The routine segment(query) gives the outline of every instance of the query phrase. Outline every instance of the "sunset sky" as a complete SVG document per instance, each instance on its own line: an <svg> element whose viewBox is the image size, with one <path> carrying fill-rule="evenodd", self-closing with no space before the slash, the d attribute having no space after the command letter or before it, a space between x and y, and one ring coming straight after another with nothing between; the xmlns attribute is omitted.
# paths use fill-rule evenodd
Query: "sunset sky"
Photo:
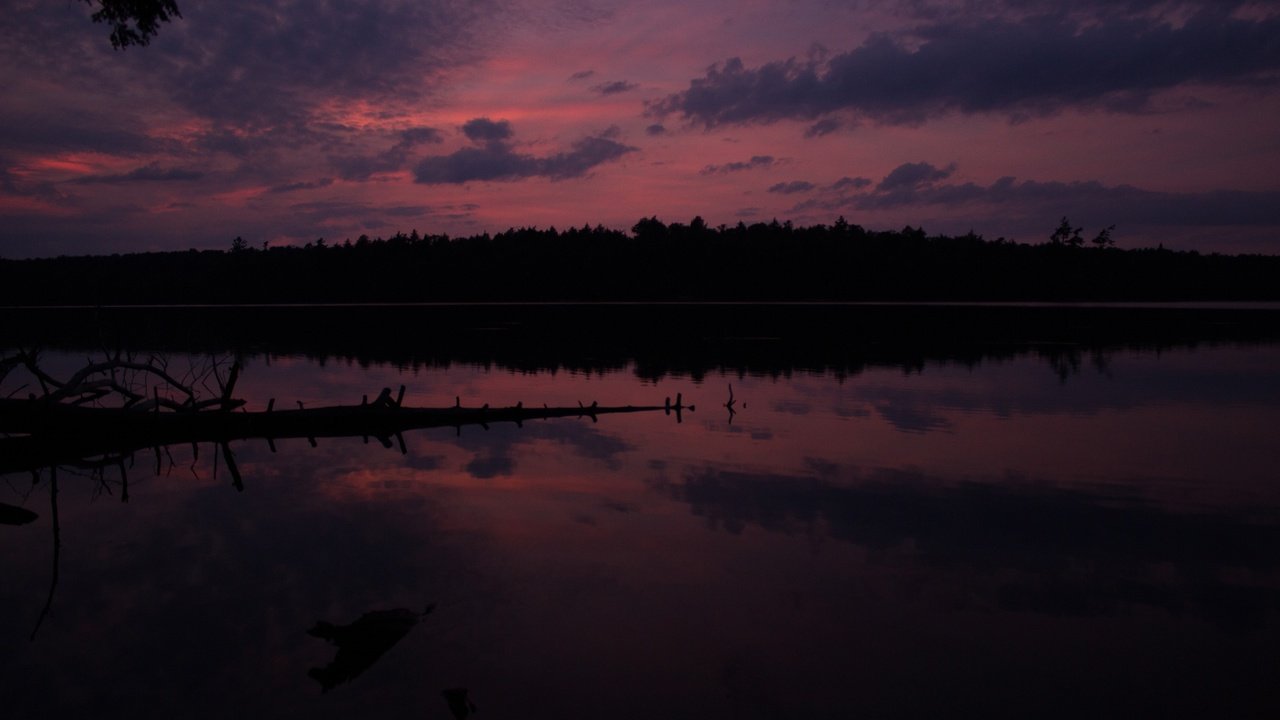
<svg viewBox="0 0 1280 720"><path fill-rule="evenodd" d="M183 18L164 25L149 47L112 50L107 27L89 22L90 6L77 0L9 0L0 22L0 257L228 247L238 235L255 247L408 232L470 234L530 225L631 227L643 215L683 223L700 214L711 225L777 220L828 224L840 215L874 230L923 225L926 230L1043 242L1065 214L1089 236L1114 223L1117 245L1280 254L1280 2L1117 0L649 0L262 0L252 3L177 0Z"/></svg>

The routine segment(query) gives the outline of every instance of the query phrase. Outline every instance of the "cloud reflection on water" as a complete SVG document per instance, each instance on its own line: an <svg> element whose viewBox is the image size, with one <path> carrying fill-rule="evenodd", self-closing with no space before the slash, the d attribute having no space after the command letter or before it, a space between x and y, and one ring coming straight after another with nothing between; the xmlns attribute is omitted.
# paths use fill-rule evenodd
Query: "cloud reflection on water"
<svg viewBox="0 0 1280 720"><path fill-rule="evenodd" d="M1205 618L1223 627L1256 630L1280 612L1280 514L1258 520L1237 514L1169 511L1141 498L1137 489L1110 488L1093 492L1057 487L1050 481L1011 477L976 480L935 477L912 470L840 468L818 461L813 474L784 475L726 470L712 466L688 470L679 480L654 482L653 488L686 504L712 528L739 535L749 526L787 535L807 535L852 543L886 556L886 562L961 569L970 588L1004 610L1086 616L1120 614L1127 605L1140 604ZM1230 579L1240 569L1248 572L1244 581Z"/></svg>
<svg viewBox="0 0 1280 720"><path fill-rule="evenodd" d="M813 374L731 377L740 406L731 426L722 406L727 378L642 385L632 372L526 375L459 365L445 369L319 367L306 361L248 366L244 382L252 394L340 401L402 381L426 405L455 387L493 402L653 397L682 391L700 407L681 424L662 414L576 419L406 434L407 454L356 438L281 441L273 454L264 441L233 442L246 489L237 494L207 447L191 474L181 448L173 474L135 479L127 506L81 477L64 482L62 583L41 639L5 660L9 708L57 717L92 714L106 707L137 716L223 716L231 705L316 717L443 711L440 689L468 686L486 713L552 718L573 711L620 717L652 717L677 706L701 717L768 717L770 709L817 717L890 711L919 716L952 709L1008 716L1031 713L1069 684L1079 691L1047 714L1094 715L1107 708L1201 708L1211 698L1226 715L1249 705L1280 706L1259 679L1274 668L1280 581L1280 506L1271 479L1278 469L1269 434L1276 422L1274 347L1117 354L1105 374L1085 368L1062 385L1050 365L1033 356L976 365L929 363L914 372L872 367L853 377ZM439 609L359 678L321 697L305 669L325 663L325 650L304 633L316 618L353 619L375 609L420 608L432 601ZM6 532L0 632L25 637L47 582L48 516ZM43 484L29 496L37 512L49 496ZM1161 677L1163 693L1140 684Z"/></svg>

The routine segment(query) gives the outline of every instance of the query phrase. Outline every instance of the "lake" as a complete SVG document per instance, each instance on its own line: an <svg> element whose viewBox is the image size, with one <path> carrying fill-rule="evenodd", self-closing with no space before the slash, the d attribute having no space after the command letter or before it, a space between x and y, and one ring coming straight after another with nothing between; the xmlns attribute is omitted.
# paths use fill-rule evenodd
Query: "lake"
<svg viewBox="0 0 1280 720"><path fill-rule="evenodd" d="M0 502L39 515L29 523L0 526L0 707L7 718L160 717L455 718L475 708L481 718L1280 717L1280 349L1275 310L1071 309L970 310L881 308L850 310L756 307L726 315L628 310L620 331L594 311L529 326L536 309L488 309L451 326L441 310L359 310L353 323L320 309L240 323L173 308L165 316L128 316L100 341L44 314L9 335L30 348L38 326L49 330L41 367L64 379L115 342L145 359L161 352L174 376L237 356L244 367L234 388L248 410L352 404L405 385L404 406L660 406L643 412L409 430L398 437L246 438L83 459L0 474ZM7 395L23 383L16 370L2 385ZM662 410L678 393L691 409Z"/></svg>

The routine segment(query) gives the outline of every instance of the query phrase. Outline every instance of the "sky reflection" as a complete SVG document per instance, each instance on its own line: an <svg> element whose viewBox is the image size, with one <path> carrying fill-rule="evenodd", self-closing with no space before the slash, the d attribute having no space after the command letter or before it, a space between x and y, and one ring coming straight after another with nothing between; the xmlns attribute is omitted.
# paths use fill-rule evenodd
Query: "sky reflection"
<svg viewBox="0 0 1280 720"><path fill-rule="evenodd" d="M350 403L385 386L408 385L408 405L452 405L453 399L504 404L652 403L679 391L699 409L683 416L644 414L409 432L405 450L355 438L231 442L245 490L238 493L214 448L171 447L154 475L154 457L142 452L131 467L127 505L114 467L97 478L59 471L62 564L52 612L33 642L26 642L48 588L51 549L50 476L5 475L0 500L41 514L33 524L6 528L0 592L0 696L14 717L222 717L240 707L275 716L449 717L441 690L464 686L485 717L720 717L907 717L953 713L997 716L1262 715L1280 708L1275 685L1280 609L1280 462L1270 433L1280 418L1277 347L1222 346L1164 353L1118 353L1061 381L1050 364L1032 355L976 366L928 364L916 372L875 368L842 380L819 374L639 380L633 368L601 374L521 374L455 365L444 371L251 358L239 387L253 410L266 405ZM348 623L371 611L422 607L437 607L360 676L323 694L306 672L333 659L333 648L305 633L319 620ZM731 381L738 404L733 420L723 405Z"/></svg>

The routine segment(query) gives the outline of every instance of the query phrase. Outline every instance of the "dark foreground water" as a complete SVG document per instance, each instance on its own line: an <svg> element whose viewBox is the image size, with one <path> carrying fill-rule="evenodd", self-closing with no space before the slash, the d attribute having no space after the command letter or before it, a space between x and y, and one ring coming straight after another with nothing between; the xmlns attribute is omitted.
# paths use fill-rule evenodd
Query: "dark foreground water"
<svg viewBox="0 0 1280 720"><path fill-rule="evenodd" d="M406 405L493 404L651 404L680 393L698 409L679 418L659 412L406 433L404 450L359 438L231 442L243 490L237 491L216 446L176 446L97 469L70 466L0 475L0 502L38 513L33 523L0 526L0 715L7 718L461 718L461 688L483 718L1280 717L1280 343L1221 343L1084 352L1004 347L985 355L822 371L775 366L773 372L651 373L633 363L594 371L439 363L419 366L247 353L238 392L250 407L353 403L385 386L407 385ZM348 627L341 648L309 633L319 622ZM86 354L49 353L50 367L72 369ZM732 383L736 415L724 408ZM54 484L59 548L55 565Z"/></svg>

